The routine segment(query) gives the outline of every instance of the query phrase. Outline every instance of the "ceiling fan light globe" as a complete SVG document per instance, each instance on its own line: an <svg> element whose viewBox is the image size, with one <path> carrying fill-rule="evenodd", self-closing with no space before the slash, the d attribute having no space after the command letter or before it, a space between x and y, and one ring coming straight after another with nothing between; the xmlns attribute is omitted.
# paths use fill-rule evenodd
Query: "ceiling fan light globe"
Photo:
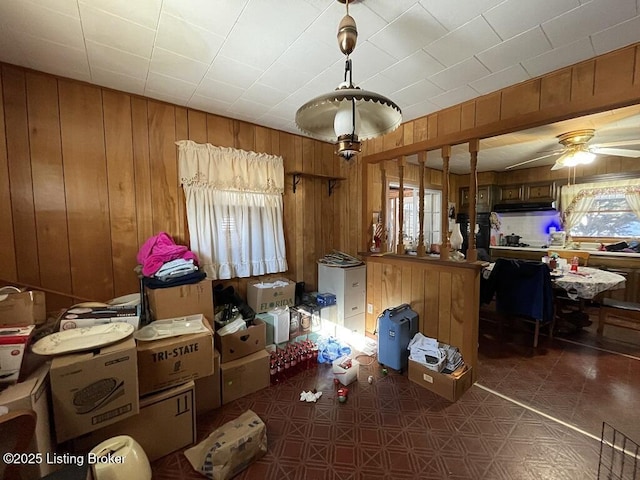
<svg viewBox="0 0 640 480"><path fill-rule="evenodd" d="M595 159L596 158L596 154L587 150L581 150L575 153L574 157L578 159L577 160L579 164L588 164L592 163Z"/></svg>

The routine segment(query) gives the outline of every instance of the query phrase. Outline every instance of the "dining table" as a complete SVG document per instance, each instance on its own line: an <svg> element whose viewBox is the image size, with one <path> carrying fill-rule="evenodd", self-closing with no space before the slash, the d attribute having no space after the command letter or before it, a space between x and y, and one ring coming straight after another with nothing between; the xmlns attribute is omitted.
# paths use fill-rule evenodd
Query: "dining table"
<svg viewBox="0 0 640 480"><path fill-rule="evenodd" d="M567 267L551 271L551 279L555 287L565 290L570 298L590 300L595 298L604 291L621 289L625 288L626 280L624 276L613 272L596 268L584 266L580 266L577 271L572 271Z"/></svg>

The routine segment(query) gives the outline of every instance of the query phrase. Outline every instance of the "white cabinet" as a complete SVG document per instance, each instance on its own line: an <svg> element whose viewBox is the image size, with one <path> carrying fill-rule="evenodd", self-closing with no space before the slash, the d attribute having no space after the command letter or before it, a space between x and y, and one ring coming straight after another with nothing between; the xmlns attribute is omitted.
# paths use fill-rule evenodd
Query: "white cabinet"
<svg viewBox="0 0 640 480"><path fill-rule="evenodd" d="M318 293L333 293L336 297L335 323L363 335L365 331L366 276L366 266L362 265L351 267L335 267L318 264Z"/></svg>

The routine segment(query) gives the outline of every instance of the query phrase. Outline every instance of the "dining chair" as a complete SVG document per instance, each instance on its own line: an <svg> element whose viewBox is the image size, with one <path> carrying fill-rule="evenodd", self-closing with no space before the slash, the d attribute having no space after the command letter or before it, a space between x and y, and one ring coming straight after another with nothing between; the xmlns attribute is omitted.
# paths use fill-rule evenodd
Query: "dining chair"
<svg viewBox="0 0 640 480"><path fill-rule="evenodd" d="M3 452L20 453L26 452L34 436L37 420L37 414L32 410L22 409L12 411L0 416L0 442ZM14 463L8 464L3 462L5 467L2 477L3 480L20 480L22 477L20 471L20 463Z"/></svg>
<svg viewBox="0 0 640 480"><path fill-rule="evenodd" d="M533 344L534 349L538 346L539 333L541 325L549 325L549 337L552 338L555 325L553 294L550 271L547 264L537 261L498 258L484 286L481 286L481 301L485 303L495 295L496 311L504 317L511 318L518 318L527 322L533 322L535 326Z"/></svg>

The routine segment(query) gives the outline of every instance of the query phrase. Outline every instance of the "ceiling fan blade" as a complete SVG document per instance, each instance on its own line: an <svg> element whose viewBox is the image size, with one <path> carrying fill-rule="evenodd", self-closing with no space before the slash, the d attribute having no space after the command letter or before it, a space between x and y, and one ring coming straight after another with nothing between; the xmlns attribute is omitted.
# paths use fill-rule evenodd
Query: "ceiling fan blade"
<svg viewBox="0 0 640 480"><path fill-rule="evenodd" d="M615 147L633 145L640 145L640 139L634 139L636 140L630 140L613 142L599 143L595 144L590 148L611 147Z"/></svg>
<svg viewBox="0 0 640 480"><path fill-rule="evenodd" d="M589 150L594 153L599 154L627 157L636 158L640 157L640 150L634 150L614 148L603 148L600 146L595 147L591 147Z"/></svg>
<svg viewBox="0 0 640 480"><path fill-rule="evenodd" d="M566 167L565 166L565 165L560 162L556 161L552 167L551 170L558 170Z"/></svg>
<svg viewBox="0 0 640 480"><path fill-rule="evenodd" d="M548 154L531 159L521 162L505 167L505 170L513 169L514 168L520 166L536 161L556 155L562 152L564 150L559 150Z"/></svg>

